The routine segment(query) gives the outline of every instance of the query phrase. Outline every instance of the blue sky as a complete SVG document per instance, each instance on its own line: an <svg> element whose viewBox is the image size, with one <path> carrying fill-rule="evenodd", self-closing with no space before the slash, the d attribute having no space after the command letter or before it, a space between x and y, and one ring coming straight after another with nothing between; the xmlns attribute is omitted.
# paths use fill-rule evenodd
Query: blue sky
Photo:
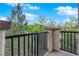
<svg viewBox="0 0 79 59"><path fill-rule="evenodd" d="M77 12L78 14L77 5L78 4L73 3L75 4L71 3L73 4L69 3L70 4L62 3L63 4L59 3L23 3L25 4L21 4L22 10L25 14L27 16L26 19L27 19L29 23L35 23L39 21L39 17L41 16L45 16L48 22L50 20L48 19L53 19L58 22L61 23L59 22L63 22L70 19L68 18L70 17L77 17L78 16ZM10 16L11 12L11 11L14 7L14 5L10 3L0 3L0 20L3 20Z"/></svg>

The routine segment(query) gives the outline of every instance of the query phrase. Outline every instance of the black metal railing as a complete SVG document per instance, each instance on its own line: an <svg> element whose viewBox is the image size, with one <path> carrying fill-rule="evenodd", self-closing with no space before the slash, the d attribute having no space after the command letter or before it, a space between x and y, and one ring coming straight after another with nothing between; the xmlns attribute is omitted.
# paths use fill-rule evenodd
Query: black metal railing
<svg viewBox="0 0 79 59"><path fill-rule="evenodd" d="M5 51L5 55L11 56L9 55L14 56L18 56L16 55L21 56L39 56L44 55L47 51L47 32L42 32L38 33L34 33L24 34L18 35L6 36L5 39L6 37Z"/></svg>
<svg viewBox="0 0 79 59"><path fill-rule="evenodd" d="M61 50L67 51L72 53L77 54L77 40L76 36L78 32L76 31L61 31Z"/></svg>

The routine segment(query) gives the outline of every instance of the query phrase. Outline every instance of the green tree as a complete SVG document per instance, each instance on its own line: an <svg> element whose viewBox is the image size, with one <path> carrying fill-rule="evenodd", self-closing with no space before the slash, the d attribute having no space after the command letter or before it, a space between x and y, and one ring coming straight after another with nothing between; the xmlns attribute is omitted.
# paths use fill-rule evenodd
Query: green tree
<svg viewBox="0 0 79 59"><path fill-rule="evenodd" d="M46 24L46 18L44 16L40 16L39 19L39 24L44 25Z"/></svg>
<svg viewBox="0 0 79 59"><path fill-rule="evenodd" d="M44 30L44 26L36 23L34 24L30 25L32 24L29 25L25 28L26 32L43 32Z"/></svg>
<svg viewBox="0 0 79 59"><path fill-rule="evenodd" d="M54 19L50 19L47 24L47 27L50 28L55 28L57 24Z"/></svg>
<svg viewBox="0 0 79 59"><path fill-rule="evenodd" d="M45 26L45 28L56 28L57 26L57 22L56 24L55 19L49 19L47 20L44 16L40 16L39 20L39 24Z"/></svg>
<svg viewBox="0 0 79 59"><path fill-rule="evenodd" d="M21 4L19 3L15 4L14 3L14 8L11 12L11 15L9 19L10 19L11 22L12 20L12 27L11 31L13 34L17 34L24 33L24 25L25 25L27 24L24 24L28 22L25 22L26 18L25 14L22 12Z"/></svg>
<svg viewBox="0 0 79 59"><path fill-rule="evenodd" d="M68 19L70 20L66 21L65 21L64 25L63 23L62 26L61 30L70 31L77 31L78 30L77 26L78 28L77 24L78 20L77 22L77 18L72 18L74 17Z"/></svg>

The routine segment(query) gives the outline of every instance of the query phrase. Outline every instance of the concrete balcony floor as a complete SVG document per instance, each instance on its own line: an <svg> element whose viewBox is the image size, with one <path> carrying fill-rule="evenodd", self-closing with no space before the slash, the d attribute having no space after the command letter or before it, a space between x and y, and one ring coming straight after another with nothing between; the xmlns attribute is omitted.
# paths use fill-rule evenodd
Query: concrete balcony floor
<svg viewBox="0 0 79 59"><path fill-rule="evenodd" d="M61 51L54 51L50 53L47 52L45 55L46 56L78 56L76 55L65 51L59 50Z"/></svg>

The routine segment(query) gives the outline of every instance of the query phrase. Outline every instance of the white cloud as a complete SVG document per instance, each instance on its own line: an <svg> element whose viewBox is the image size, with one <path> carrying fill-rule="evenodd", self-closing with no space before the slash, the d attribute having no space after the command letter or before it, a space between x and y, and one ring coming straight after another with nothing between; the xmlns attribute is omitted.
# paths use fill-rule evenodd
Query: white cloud
<svg viewBox="0 0 79 59"><path fill-rule="evenodd" d="M13 7L19 3L7 3L5 4L9 5ZM24 4L22 3L19 5L24 6Z"/></svg>
<svg viewBox="0 0 79 59"><path fill-rule="evenodd" d="M41 7L30 5L32 4L25 4L24 10L28 8L28 9L33 10L39 10L40 8Z"/></svg>
<svg viewBox="0 0 79 59"><path fill-rule="evenodd" d="M14 6L14 3L6 3L7 5Z"/></svg>
<svg viewBox="0 0 79 59"><path fill-rule="evenodd" d="M61 6L55 9L56 11L57 9L57 14L59 15L72 16L77 16L78 15L78 11L77 8L73 8L69 6L63 7Z"/></svg>
<svg viewBox="0 0 79 59"><path fill-rule="evenodd" d="M24 13L26 16L27 21L28 20L32 20L36 18L37 16L37 15L29 13Z"/></svg>
<svg viewBox="0 0 79 59"><path fill-rule="evenodd" d="M32 5L30 4L25 4L25 6L29 6L28 7Z"/></svg>
<svg viewBox="0 0 79 59"><path fill-rule="evenodd" d="M7 18L5 17L0 17L0 20L7 20Z"/></svg>
<svg viewBox="0 0 79 59"><path fill-rule="evenodd" d="M31 10L39 10L40 8L41 7L30 5L32 4L25 4L21 3L21 5L23 8L23 10L26 10L27 8ZM11 6L14 7L14 5L17 5L17 3L6 3L6 4Z"/></svg>
<svg viewBox="0 0 79 59"><path fill-rule="evenodd" d="M31 6L27 8L30 8L28 9L35 10L39 10L40 8L36 6Z"/></svg>

